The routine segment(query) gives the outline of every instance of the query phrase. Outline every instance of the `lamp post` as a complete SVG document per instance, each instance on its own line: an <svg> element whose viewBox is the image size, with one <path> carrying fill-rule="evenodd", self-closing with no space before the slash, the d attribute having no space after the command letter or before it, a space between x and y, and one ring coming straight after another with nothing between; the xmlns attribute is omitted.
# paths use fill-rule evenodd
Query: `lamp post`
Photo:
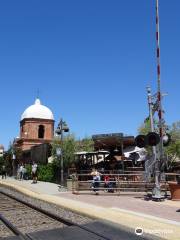
<svg viewBox="0 0 180 240"><path fill-rule="evenodd" d="M16 174L16 166L15 162L16 160L16 156L14 152L12 154L12 162L13 172L13 176L17 175Z"/></svg>
<svg viewBox="0 0 180 240"><path fill-rule="evenodd" d="M58 126L55 132L56 134L61 136L61 144L63 144L63 132L69 132L69 128L66 123L67 122L63 121L63 120L61 117L59 124L58 122ZM59 148L57 148L56 151L57 155L60 156L61 156L61 185L63 184L64 180L64 168L63 164L64 166L63 161L64 161L63 156L63 150Z"/></svg>

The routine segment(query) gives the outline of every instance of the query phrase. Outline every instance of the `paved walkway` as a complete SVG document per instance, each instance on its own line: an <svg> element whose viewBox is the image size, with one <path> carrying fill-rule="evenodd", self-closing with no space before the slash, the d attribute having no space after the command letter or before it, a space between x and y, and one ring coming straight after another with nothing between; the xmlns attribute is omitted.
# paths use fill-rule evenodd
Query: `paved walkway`
<svg viewBox="0 0 180 240"><path fill-rule="evenodd" d="M162 237L163 239L180 240L180 212L176 212L180 207L180 201L176 201L166 200L162 202L145 201L142 194L138 193L131 195L123 194L119 196L112 194L107 194L102 192L98 195L95 195L91 192L80 193L79 195L75 195L70 192L59 192L57 184L41 182L35 184L31 184L31 181L20 181L8 178L10 179L0 180L0 184L8 185L26 194L39 199L58 204L59 205L84 214L113 222L119 224L133 228L140 227L144 229L144 231Z"/></svg>

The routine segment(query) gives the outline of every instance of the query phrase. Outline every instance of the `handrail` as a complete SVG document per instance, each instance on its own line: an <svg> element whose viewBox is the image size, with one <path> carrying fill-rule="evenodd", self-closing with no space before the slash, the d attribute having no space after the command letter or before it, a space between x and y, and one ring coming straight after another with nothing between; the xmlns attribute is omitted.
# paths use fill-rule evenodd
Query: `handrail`
<svg viewBox="0 0 180 240"><path fill-rule="evenodd" d="M110 179L109 183L116 183L116 186L112 187L106 187L101 185L104 183L108 183L105 181L98 181L99 184L101 184L97 187L93 187L95 188L91 189L85 185L78 185L82 183L82 184L86 183L89 187L89 184L92 184L93 180L83 181L77 180L77 179L73 181L72 192L72 193L77 194L80 192L78 191L89 190L94 191L103 190L107 190L105 191L111 190L115 190L120 196L120 190L140 191L144 190L147 192L149 188L152 188L154 184L154 182L151 183L146 181L122 181L118 179L115 181L111 181ZM160 183L163 190L163 186L165 187L165 191L167 192L167 188L168 186L166 181L161 181Z"/></svg>
<svg viewBox="0 0 180 240"><path fill-rule="evenodd" d="M99 174L102 176L142 176L144 172L143 173L139 173L129 174L128 173L124 174L110 174L112 173L108 174ZM75 174L78 176L93 176L90 174Z"/></svg>
<svg viewBox="0 0 180 240"><path fill-rule="evenodd" d="M143 170L143 172L127 173L120 173L116 174L112 173L104 174L106 173L100 173L101 176L144 176L145 172ZM80 173L75 173L76 176L93 176L89 173L82 173L78 174ZM163 173L167 176L180 176L180 173Z"/></svg>
<svg viewBox="0 0 180 240"><path fill-rule="evenodd" d="M165 175L166 175L169 176L167 175L172 176L180 176L180 173L165 173Z"/></svg>

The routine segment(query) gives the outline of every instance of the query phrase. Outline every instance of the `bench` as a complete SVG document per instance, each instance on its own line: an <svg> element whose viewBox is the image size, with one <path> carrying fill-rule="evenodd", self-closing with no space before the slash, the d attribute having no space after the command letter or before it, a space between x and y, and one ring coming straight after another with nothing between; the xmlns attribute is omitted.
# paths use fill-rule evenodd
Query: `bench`
<svg viewBox="0 0 180 240"><path fill-rule="evenodd" d="M78 181L75 183L75 187L72 188L72 193L75 194L79 194L80 191L86 191L97 192L102 191L107 192L111 190L113 194L113 192L119 192L120 194L120 186L119 188L116 184L116 187L104 187L105 182L104 181L100 181L99 183L99 187L95 188L97 187L92 187L92 181Z"/></svg>

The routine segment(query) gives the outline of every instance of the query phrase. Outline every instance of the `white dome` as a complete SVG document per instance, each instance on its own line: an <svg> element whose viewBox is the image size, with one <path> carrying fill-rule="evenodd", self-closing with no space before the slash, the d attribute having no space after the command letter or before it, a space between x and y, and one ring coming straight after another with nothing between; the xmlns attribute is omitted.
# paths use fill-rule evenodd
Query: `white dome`
<svg viewBox="0 0 180 240"><path fill-rule="evenodd" d="M38 118L43 119L54 120L54 117L52 111L50 109L43 105L41 105L41 103L39 99L36 99L34 105L29 106L24 112L21 117L21 120L29 118Z"/></svg>

